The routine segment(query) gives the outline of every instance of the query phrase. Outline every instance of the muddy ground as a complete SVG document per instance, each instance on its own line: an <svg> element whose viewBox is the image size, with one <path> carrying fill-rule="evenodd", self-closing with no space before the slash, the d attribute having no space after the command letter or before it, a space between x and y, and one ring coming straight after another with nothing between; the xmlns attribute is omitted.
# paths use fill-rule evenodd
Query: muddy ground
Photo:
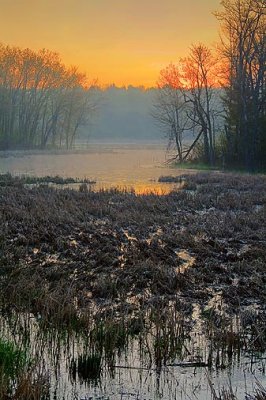
<svg viewBox="0 0 266 400"><path fill-rule="evenodd" d="M205 305L218 293L220 300L232 313L244 306L255 305L265 316L266 279L266 177L215 173L201 173L182 177L183 189L164 196L123 193L115 190L98 192L87 191L83 184L80 191L53 188L43 185L29 188L17 179L0 188L0 266L2 303L26 308L35 313L46 314L50 319L61 309L63 319L79 310L92 310L95 305L105 312L110 307L127 309L129 313L138 308L164 300L179 299L181 309L189 311L193 302Z"/></svg>

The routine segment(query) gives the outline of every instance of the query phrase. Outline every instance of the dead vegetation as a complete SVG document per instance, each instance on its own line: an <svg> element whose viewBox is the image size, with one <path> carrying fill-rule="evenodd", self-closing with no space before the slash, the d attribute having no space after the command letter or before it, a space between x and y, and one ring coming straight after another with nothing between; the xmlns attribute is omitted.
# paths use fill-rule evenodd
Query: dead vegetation
<svg viewBox="0 0 266 400"><path fill-rule="evenodd" d="M263 304L265 299L266 219L266 181L264 177L226 175L206 173L184 177L189 184L198 188L192 194L187 188L166 196L148 195L137 196L133 193L121 193L115 190L98 192L80 192L72 190L57 190L46 187L25 188L12 185L0 188L1 235L0 240L1 257L0 264L4 296L12 301L15 296L40 311L42 296L60 297L75 296L82 307L91 302L115 301L119 302L124 298L138 298L142 301L150 301L160 295L188 297L206 302L213 295L213 291L222 290L224 299L233 307L250 303ZM184 261L179 255L184 248L194 261L189 268L180 272Z"/></svg>
<svg viewBox="0 0 266 400"><path fill-rule="evenodd" d="M117 316L126 314L128 319L146 313L149 308L175 301L179 310L186 314L192 313L191 303L198 303L203 311L219 293L220 302L226 305L226 313L232 316L240 313L244 325L256 325L259 330L256 341L251 345L262 349L266 348L265 313L266 275L265 271L266 249L266 177L242 176L208 173L182 177L188 187L193 185L193 192L185 188L165 196L150 195L136 195L132 192L121 192L117 190L80 192L68 189L58 190L46 186L29 188L12 186L12 177L10 185L0 188L0 243L1 299L4 308L14 304L17 309L31 312L42 316L42 320L61 326L87 326L92 315L113 313ZM252 321L244 318L246 307L256 306ZM226 327L224 334L225 341L234 337Z"/></svg>
<svg viewBox="0 0 266 400"><path fill-rule="evenodd" d="M19 312L34 314L40 331L63 329L85 332L89 339L85 352L72 359L70 366L71 379L84 381L99 380L105 364L113 370L116 362L116 355L127 348L130 338L140 336L141 350L147 359L144 367L160 370L162 366L181 365L222 369L228 367L243 350L251 356L266 350L265 312L266 278L265 268L266 252L266 177L242 176L206 173L181 177L185 183L183 189L165 196L153 194L143 195L115 190L98 192L63 189L57 190L48 186L28 187L14 183L11 176L8 185L0 187L0 298L2 313L14 326L11 316ZM198 334L195 325L200 319L202 332L207 340L203 354L194 354L194 349L189 349L191 337ZM264 392L258 389L255 398L260 399ZM23 327L24 336L28 337L27 327ZM222 398L230 398L225 390ZM195 316L195 304L200 311Z"/></svg>

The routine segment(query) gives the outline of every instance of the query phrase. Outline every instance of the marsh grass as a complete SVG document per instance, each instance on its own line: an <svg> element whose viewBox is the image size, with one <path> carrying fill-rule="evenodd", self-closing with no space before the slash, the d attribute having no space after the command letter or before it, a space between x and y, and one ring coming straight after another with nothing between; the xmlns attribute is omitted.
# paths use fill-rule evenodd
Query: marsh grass
<svg viewBox="0 0 266 400"><path fill-rule="evenodd" d="M38 364L34 364L34 361L30 359L26 349L19 347L14 343L12 341L0 339L0 398L3 400L43 400L48 399L49 391L49 379L43 371L40 371Z"/></svg>
<svg viewBox="0 0 266 400"><path fill-rule="evenodd" d="M232 383L230 380L227 386L219 390L215 390L210 375L207 374L207 380L211 391L212 397L213 400L240 400L237 394L237 391L233 389ZM257 383L253 393L252 394L246 393L245 398L245 400L265 400L266 398L266 390L258 381Z"/></svg>
<svg viewBox="0 0 266 400"><path fill-rule="evenodd" d="M18 373L23 370L27 363L27 355L25 351L16 346L13 342L0 338L0 375L3 381L13 380Z"/></svg>
<svg viewBox="0 0 266 400"><path fill-rule="evenodd" d="M259 383L257 383L257 389L256 387L254 395L249 395L247 396L247 400L265 400L266 398L266 388L264 387Z"/></svg>
<svg viewBox="0 0 266 400"><path fill-rule="evenodd" d="M180 366L197 368L208 367L210 371L214 369L226 368L235 360L239 362L243 349L245 352L248 338L245 331L235 331L229 323L217 324L217 318L209 315L207 320L201 320L203 331L196 330L197 336L201 335L200 349L192 344L193 332L193 323L188 313L184 314L178 301L169 303L159 300L137 318L131 318L130 314L118 317L115 312L112 316L101 312L90 317L88 325L79 327L76 331L72 324L63 327L58 332L58 326L45 326L30 315L25 315L18 320L9 318L8 322L9 330L17 337L19 343L31 344L35 360L35 365L43 365L43 361L49 359L49 369L40 370L39 376L33 366L31 374L29 368L20 375L16 385L21 391L23 386L26 394L34 400L45 399L38 395L40 387L43 387L42 396L47 392L49 385L49 380L45 379L51 368L60 371L62 367L62 354L68 367L69 378L73 385L78 382L89 386L99 385L105 371L109 371L110 380L116 375L117 361L121 358L126 359L132 343L138 343L141 363L141 367L156 370L158 377L167 366ZM230 399L228 390L223 390L216 399ZM24 336L30 335L30 342ZM22 320L26 317L27 322ZM30 328L31 323L35 326Z"/></svg>
<svg viewBox="0 0 266 400"><path fill-rule="evenodd" d="M226 368L245 353L251 360L266 349L265 312L263 306L265 297L266 177L257 177L202 173L184 177L184 188L166 196L150 195L137 195L133 192L115 190L91 191L57 190L47 187L28 188L14 185L0 186L0 250L0 305L13 333L26 348L34 334L38 344L38 359L43 361L44 348L48 348L55 367L60 365L61 351L68 352L69 372L73 379L85 382L99 382L105 369L115 371L117 359L128 352L133 340L138 343L141 359L145 367L154 368L159 372L169 365L187 365L220 369ZM180 255L184 251L194 260L187 268L183 268L185 261ZM203 312L197 318L192 315L193 303ZM30 388L34 381L35 373L25 376ZM77 341L83 345L72 355L71 348ZM219 294L221 302L211 308L210 303ZM252 304L256 305L255 312L245 311ZM201 326L197 332L194 325L200 318ZM192 339L197 335L201 338L194 346ZM230 393L224 392L223 397L229 399Z"/></svg>
<svg viewBox="0 0 266 400"><path fill-rule="evenodd" d="M23 175L13 176L9 173L4 174L0 174L0 186L18 186L22 187L24 185L32 185L49 184L64 185L80 183L82 185L91 184L95 184L96 182L88 179L84 179L74 178L70 177L66 178L59 176L47 176L39 177L27 175Z"/></svg>

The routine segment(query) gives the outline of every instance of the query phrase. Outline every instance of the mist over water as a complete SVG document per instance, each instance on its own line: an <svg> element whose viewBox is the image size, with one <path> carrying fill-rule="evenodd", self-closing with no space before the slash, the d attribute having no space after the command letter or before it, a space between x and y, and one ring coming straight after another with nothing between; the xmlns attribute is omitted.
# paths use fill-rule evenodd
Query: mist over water
<svg viewBox="0 0 266 400"><path fill-rule="evenodd" d="M163 183L158 183L158 178L163 175L176 175L184 173L171 167L166 163L167 159L165 149L163 145L156 145L138 144L132 145L104 144L95 144L90 146L87 150L77 150L72 152L60 153L53 152L49 153L20 152L2 153L0 159L0 169L1 173L9 172L15 175L46 176L52 176L57 175L65 177L72 177L82 179L87 178L96 182L95 189L115 187L131 189L132 187L138 193L142 193L146 191L154 191L160 193L164 192L166 193L173 189L175 185Z"/></svg>

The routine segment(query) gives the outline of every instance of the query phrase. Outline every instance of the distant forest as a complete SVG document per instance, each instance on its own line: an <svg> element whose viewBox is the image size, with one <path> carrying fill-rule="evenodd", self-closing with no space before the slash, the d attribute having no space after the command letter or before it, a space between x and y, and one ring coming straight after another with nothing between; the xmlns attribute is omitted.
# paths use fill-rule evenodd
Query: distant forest
<svg viewBox="0 0 266 400"><path fill-rule="evenodd" d="M104 89L98 91L98 99L100 99L99 111L95 113L93 118L87 121L86 125L81 127L78 139L82 142L107 142L134 143L138 142L151 143L165 142L166 133L152 116L156 95L158 89L154 88L148 89L141 87L136 87L130 86L126 88L119 88L113 85Z"/></svg>
<svg viewBox="0 0 266 400"><path fill-rule="evenodd" d="M163 137L167 137L168 145L174 152L173 161L182 163L192 159L214 166L222 166L226 168L238 168L253 172L266 170L266 11L265 0L222 0L221 10L215 14L221 24L221 41L214 50L202 44L193 44L189 50L187 57L181 59L175 64L170 64L160 72L156 88L148 89L130 87L126 88L117 88L113 85L103 90L74 67L69 68L64 65L59 55L48 50L35 51L0 45L0 150L39 148L43 149L55 147L71 149L76 142L104 141L136 142L140 140L146 142L160 141Z"/></svg>

